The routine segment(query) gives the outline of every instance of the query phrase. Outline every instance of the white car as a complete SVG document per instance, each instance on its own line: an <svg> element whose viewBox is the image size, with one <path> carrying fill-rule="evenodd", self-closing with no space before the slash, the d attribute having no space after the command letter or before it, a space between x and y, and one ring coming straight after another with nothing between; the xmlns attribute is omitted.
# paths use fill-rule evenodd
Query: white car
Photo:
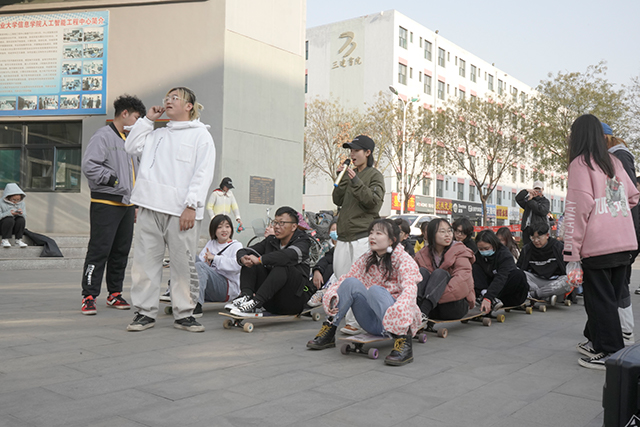
<svg viewBox="0 0 640 427"><path fill-rule="evenodd" d="M425 222L429 222L437 217L432 215L420 214L403 214L401 215L392 215L387 218L392 219L401 218L409 223L411 229L410 236L421 236L421 232L420 228L421 224Z"/></svg>

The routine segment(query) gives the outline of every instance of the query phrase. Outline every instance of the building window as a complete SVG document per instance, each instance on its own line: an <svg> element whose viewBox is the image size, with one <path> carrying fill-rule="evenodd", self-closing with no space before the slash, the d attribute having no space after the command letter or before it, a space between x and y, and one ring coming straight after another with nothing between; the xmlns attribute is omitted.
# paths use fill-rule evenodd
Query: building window
<svg viewBox="0 0 640 427"><path fill-rule="evenodd" d="M406 85L407 79L407 67L404 65L399 63L398 66L398 82Z"/></svg>
<svg viewBox="0 0 640 427"><path fill-rule="evenodd" d="M470 185L469 188L469 201L475 201L475 186Z"/></svg>
<svg viewBox="0 0 640 427"><path fill-rule="evenodd" d="M410 32L410 42L413 43L413 32Z"/></svg>
<svg viewBox="0 0 640 427"><path fill-rule="evenodd" d="M413 70L411 66L409 69L409 78L411 78L412 80L413 76Z"/></svg>
<svg viewBox="0 0 640 427"><path fill-rule="evenodd" d="M502 204L502 191L497 191L497 204L500 205Z"/></svg>
<svg viewBox="0 0 640 427"><path fill-rule="evenodd" d="M403 27L399 27L399 46L405 48L406 50L407 46L407 30L404 28Z"/></svg>
<svg viewBox="0 0 640 427"><path fill-rule="evenodd" d="M461 100L465 100L465 91L460 90L458 91L459 99Z"/></svg>
<svg viewBox="0 0 640 427"><path fill-rule="evenodd" d="M516 183L517 179L517 168L514 166L512 166L512 182Z"/></svg>
<svg viewBox="0 0 640 427"><path fill-rule="evenodd" d="M432 61L432 43L425 40L424 45L424 56L426 60Z"/></svg>
<svg viewBox="0 0 640 427"><path fill-rule="evenodd" d="M423 40L421 36L419 39L419 47L422 48L423 46Z"/></svg>
<svg viewBox="0 0 640 427"><path fill-rule="evenodd" d="M476 78L477 70L476 66L472 65L470 65L470 79L472 82L476 82Z"/></svg>
<svg viewBox="0 0 640 427"><path fill-rule="evenodd" d="M445 83L441 81L438 81L438 91L437 95L438 99L444 100L445 98Z"/></svg>
<svg viewBox="0 0 640 427"><path fill-rule="evenodd" d="M308 91L308 74L305 74L305 93L309 92Z"/></svg>
<svg viewBox="0 0 640 427"><path fill-rule="evenodd" d="M494 77L492 75L488 75L488 89L492 91L494 91Z"/></svg>
<svg viewBox="0 0 640 427"><path fill-rule="evenodd" d="M440 179L436 180L436 197L442 197L443 195L443 180L438 180Z"/></svg>
<svg viewBox="0 0 640 427"><path fill-rule="evenodd" d="M449 191L449 181L447 180L445 180L445 191Z"/></svg>
<svg viewBox="0 0 640 427"><path fill-rule="evenodd" d="M308 60L309 56L309 43L308 39L305 43L305 59Z"/></svg>
<svg viewBox="0 0 640 427"><path fill-rule="evenodd" d="M498 93L499 95L503 95L504 93L504 88L505 86L503 81L499 79L498 80Z"/></svg>
<svg viewBox="0 0 640 427"><path fill-rule="evenodd" d="M523 92L521 92L520 95L520 103L522 107L525 107L527 99L527 94Z"/></svg>
<svg viewBox="0 0 640 427"><path fill-rule="evenodd" d="M512 207L516 207L516 203L515 194L511 196L514 196L512 197L511 198L511 203Z"/></svg>
<svg viewBox="0 0 640 427"><path fill-rule="evenodd" d="M8 183L13 182L18 183L23 190L40 192L61 191L79 192L81 180L81 144L82 124L79 120L72 122L5 122L0 128L0 186L4 187Z"/></svg>
<svg viewBox="0 0 640 427"><path fill-rule="evenodd" d="M431 95L432 91L431 93L432 77L425 74L424 77L424 93L428 95Z"/></svg>
<svg viewBox="0 0 640 427"><path fill-rule="evenodd" d="M425 178L422 183L422 189L423 195L428 196L430 195L431 179L429 178Z"/></svg>
<svg viewBox="0 0 640 427"><path fill-rule="evenodd" d="M464 183L458 183L458 189L457 194L458 200L464 200Z"/></svg>
<svg viewBox="0 0 640 427"><path fill-rule="evenodd" d="M459 74L461 77L465 77L466 75L466 63L464 60L460 59L458 63L459 67Z"/></svg>
<svg viewBox="0 0 640 427"><path fill-rule="evenodd" d="M517 88L513 87L511 89L512 100L515 104L517 101L518 96L518 92Z"/></svg>
<svg viewBox="0 0 640 427"><path fill-rule="evenodd" d="M419 82L422 82L422 72L419 72Z"/></svg>
<svg viewBox="0 0 640 427"><path fill-rule="evenodd" d="M520 179L521 183L524 183L525 181L525 170L523 169L521 169L520 174Z"/></svg>
<svg viewBox="0 0 640 427"><path fill-rule="evenodd" d="M438 65L444 68L445 66L445 50L441 48L439 48L438 55Z"/></svg>

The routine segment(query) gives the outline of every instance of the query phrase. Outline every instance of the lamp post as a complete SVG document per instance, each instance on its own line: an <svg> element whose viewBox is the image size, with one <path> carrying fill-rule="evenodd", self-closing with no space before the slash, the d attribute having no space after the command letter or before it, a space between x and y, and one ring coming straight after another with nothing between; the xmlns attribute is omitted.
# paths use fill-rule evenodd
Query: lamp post
<svg viewBox="0 0 640 427"><path fill-rule="evenodd" d="M393 94L397 96L397 99L401 101L403 105L403 116L402 139L402 148L401 171L401 182L400 205L400 212L401 216L404 212L405 198L406 165L406 158L405 154L406 150L406 138L405 140L406 132L406 116L407 104L420 101L418 97L412 98L406 101L401 98L397 90L391 85L389 89Z"/></svg>

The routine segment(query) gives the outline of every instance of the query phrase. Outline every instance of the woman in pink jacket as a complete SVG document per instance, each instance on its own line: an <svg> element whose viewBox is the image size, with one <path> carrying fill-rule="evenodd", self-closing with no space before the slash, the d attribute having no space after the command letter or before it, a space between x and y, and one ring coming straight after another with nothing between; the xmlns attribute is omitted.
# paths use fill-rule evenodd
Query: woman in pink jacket
<svg viewBox="0 0 640 427"><path fill-rule="evenodd" d="M399 366L413 361L411 337L418 331L421 321L420 310L416 304L417 284L421 279L418 267L411 256L405 252L400 243L400 231L398 225L387 219L379 219L372 222L368 229L370 250L361 256L351 267L348 273L339 278L338 282L329 287L323 298L324 309L330 317L324 323L316 337L307 343L307 347L318 350L335 346L335 334L337 326L350 308L359 324L368 333L379 336L388 335L395 339L394 349L385 359L386 364Z"/></svg>
<svg viewBox="0 0 640 427"><path fill-rule="evenodd" d="M469 310L475 306L475 293L472 272L472 265L475 260L474 253L461 242L453 241L453 230L449 222L444 219L438 218L431 221L427 226L426 235L427 245L415 255L415 260L424 279L418 285L418 292L417 303L424 316L442 320L448 320L459 319L465 316Z"/></svg>
<svg viewBox="0 0 640 427"><path fill-rule="evenodd" d="M583 279L585 309L588 317L584 333L587 341L578 344L578 350L587 357L578 360L581 366L593 369L605 370L605 362L609 356L624 347L617 303L625 283L626 271L631 259L630 253L637 248L637 244L631 210L637 203L640 194L629 178L621 162L607 152L603 129L599 120L594 115L582 115L572 124L568 147L569 159L567 194L565 209L565 221L564 260L568 263L567 272L570 280L577 284Z"/></svg>

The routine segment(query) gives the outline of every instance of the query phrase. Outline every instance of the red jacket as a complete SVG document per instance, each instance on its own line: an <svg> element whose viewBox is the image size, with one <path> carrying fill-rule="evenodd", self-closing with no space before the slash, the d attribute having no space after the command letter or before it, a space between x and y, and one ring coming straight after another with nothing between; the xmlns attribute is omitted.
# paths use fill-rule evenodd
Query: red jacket
<svg viewBox="0 0 640 427"><path fill-rule="evenodd" d="M441 264L438 268L445 270L452 276L439 302L440 304L459 300L466 298L471 309L475 306L475 296L474 283L472 273L472 265L475 260L474 255L470 249L460 242L454 241L445 253L444 258ZM426 246L416 254L414 259L419 267L425 268L432 273L435 269L428 246Z"/></svg>

